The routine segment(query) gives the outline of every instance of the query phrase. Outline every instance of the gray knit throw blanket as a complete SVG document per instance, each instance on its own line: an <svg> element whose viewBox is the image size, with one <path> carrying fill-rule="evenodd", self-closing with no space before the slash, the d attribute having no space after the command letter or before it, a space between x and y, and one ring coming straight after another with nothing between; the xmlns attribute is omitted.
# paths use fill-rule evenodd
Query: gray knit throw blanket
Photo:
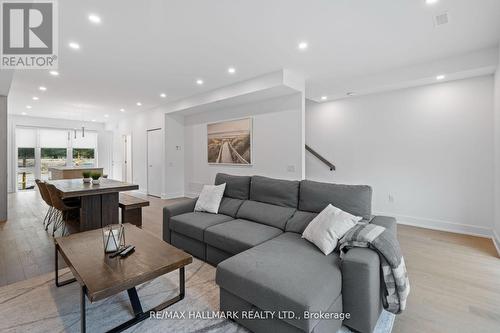
<svg viewBox="0 0 500 333"><path fill-rule="evenodd" d="M358 247L371 248L379 254L383 276L385 289L383 301L384 308L391 313L398 314L405 310L407 297L410 291L409 281L404 261L399 244L395 234L391 231L381 226L368 223L359 223L354 227L348 231L340 241L340 250L341 256L351 248Z"/></svg>

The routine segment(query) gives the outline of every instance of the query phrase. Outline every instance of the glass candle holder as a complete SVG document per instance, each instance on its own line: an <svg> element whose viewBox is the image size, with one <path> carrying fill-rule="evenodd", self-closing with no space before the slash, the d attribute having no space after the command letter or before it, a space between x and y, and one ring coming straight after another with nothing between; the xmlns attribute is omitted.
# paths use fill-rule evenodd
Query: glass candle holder
<svg viewBox="0 0 500 333"><path fill-rule="evenodd" d="M103 243L104 247L104 251L107 253L111 252L115 252L125 247L125 237L124 228L122 224L111 224L102 228Z"/></svg>

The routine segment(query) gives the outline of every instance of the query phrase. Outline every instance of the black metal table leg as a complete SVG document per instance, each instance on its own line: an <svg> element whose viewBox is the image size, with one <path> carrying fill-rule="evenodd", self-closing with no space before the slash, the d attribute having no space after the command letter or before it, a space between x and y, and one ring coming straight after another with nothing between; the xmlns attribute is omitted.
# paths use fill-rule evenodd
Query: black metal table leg
<svg viewBox="0 0 500 333"><path fill-rule="evenodd" d="M85 333L86 331L86 299L85 301L86 295L86 287L82 285L81 290L81 333Z"/></svg>
<svg viewBox="0 0 500 333"><path fill-rule="evenodd" d="M68 279L64 281L60 282L59 283L58 270L58 251L59 247L56 243L55 246L55 283L57 287L60 287L74 282L77 280L74 278Z"/></svg>
<svg viewBox="0 0 500 333"><path fill-rule="evenodd" d="M179 295L181 300L184 298L185 294L185 267L181 267L179 271L179 287L180 291Z"/></svg>
<svg viewBox="0 0 500 333"><path fill-rule="evenodd" d="M140 315L142 312L143 314L142 306L139 299L136 288L134 287L132 288L127 290L128 294L134 313L135 316Z"/></svg>
<svg viewBox="0 0 500 333"><path fill-rule="evenodd" d="M131 303L134 313L135 317L124 323L108 331L110 333L121 332L134 325L148 318L149 318L151 312L157 312L162 310L182 300L185 296L185 268L181 267L179 270L179 294L163 303L147 311L142 311L142 307L135 287L127 290Z"/></svg>

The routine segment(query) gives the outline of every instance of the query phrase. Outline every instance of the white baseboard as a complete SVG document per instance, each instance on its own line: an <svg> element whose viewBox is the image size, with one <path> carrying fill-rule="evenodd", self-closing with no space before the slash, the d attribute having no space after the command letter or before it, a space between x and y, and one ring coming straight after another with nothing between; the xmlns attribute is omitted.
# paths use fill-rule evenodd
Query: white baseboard
<svg viewBox="0 0 500 333"><path fill-rule="evenodd" d="M133 190L136 192L144 195L148 195L147 191L139 189L137 190Z"/></svg>
<svg viewBox="0 0 500 333"><path fill-rule="evenodd" d="M161 196L162 199L171 199L180 198L185 196L183 192L175 192L171 193L162 193Z"/></svg>
<svg viewBox="0 0 500 333"><path fill-rule="evenodd" d="M378 212L374 215L381 215L392 216L396 218L398 224L408 225L412 226L425 228L430 229L470 235L488 238L492 238L492 229L485 227L472 225L456 223L440 220L424 218L408 216L394 214L388 213Z"/></svg>
<svg viewBox="0 0 500 333"><path fill-rule="evenodd" d="M496 231L497 230L493 230L493 232L492 239L497 251L499 258L500 256L500 237Z"/></svg>

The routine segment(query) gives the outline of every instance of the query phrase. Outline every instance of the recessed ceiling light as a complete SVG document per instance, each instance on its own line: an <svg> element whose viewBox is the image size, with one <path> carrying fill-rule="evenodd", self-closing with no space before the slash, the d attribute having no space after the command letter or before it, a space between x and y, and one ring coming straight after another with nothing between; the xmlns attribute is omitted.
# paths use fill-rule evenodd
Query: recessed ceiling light
<svg viewBox="0 0 500 333"><path fill-rule="evenodd" d="M142 106L142 103L141 102L137 102L136 105L138 106Z"/></svg>
<svg viewBox="0 0 500 333"><path fill-rule="evenodd" d="M20 113L23 115L27 115L27 113L25 112Z"/></svg>
<svg viewBox="0 0 500 333"><path fill-rule="evenodd" d="M49 75L55 76L59 76L59 72L57 71L53 70L49 72L51 74Z"/></svg>
<svg viewBox="0 0 500 333"><path fill-rule="evenodd" d="M93 119L90 121L95 122L96 122L96 119Z"/></svg>
<svg viewBox="0 0 500 333"><path fill-rule="evenodd" d="M321 100L325 101L326 100L329 98L326 96L321 96Z"/></svg>
<svg viewBox="0 0 500 333"><path fill-rule="evenodd" d="M40 86L39 89L41 91L45 91L48 89L46 87L42 86Z"/></svg>
<svg viewBox="0 0 500 333"><path fill-rule="evenodd" d="M426 4L430 5L434 4L438 2L438 0L426 0Z"/></svg>
<svg viewBox="0 0 500 333"><path fill-rule="evenodd" d="M107 118L110 116L107 114L105 114L104 117Z"/></svg>
<svg viewBox="0 0 500 333"><path fill-rule="evenodd" d="M438 75L437 77L436 75L436 80L441 80L445 79L445 75Z"/></svg>
<svg viewBox="0 0 500 333"><path fill-rule="evenodd" d="M67 45L71 48L76 50L80 49L80 45L78 43L74 42L71 42Z"/></svg>
<svg viewBox="0 0 500 333"><path fill-rule="evenodd" d="M33 95L32 100L36 101L40 99L38 98L40 97L34 96Z"/></svg>
<svg viewBox="0 0 500 333"><path fill-rule="evenodd" d="M98 16L94 14L90 14L88 17L89 21L91 21L93 23L97 24L101 23L101 18Z"/></svg>
<svg viewBox="0 0 500 333"><path fill-rule="evenodd" d="M236 71L237 70L233 67L229 67L227 71L228 71L229 74L234 74Z"/></svg>
<svg viewBox="0 0 500 333"><path fill-rule="evenodd" d="M126 109L122 108L121 107L120 112L125 112L125 110Z"/></svg>
<svg viewBox="0 0 500 333"><path fill-rule="evenodd" d="M201 79L197 79L196 82L197 85L203 85L204 83L205 82Z"/></svg>
<svg viewBox="0 0 500 333"><path fill-rule="evenodd" d="M349 96L353 96L357 93L353 92L349 92L345 95Z"/></svg>
<svg viewBox="0 0 500 333"><path fill-rule="evenodd" d="M308 43L304 41L300 42L299 41L298 48L300 50L306 50L308 47Z"/></svg>
<svg viewBox="0 0 500 333"><path fill-rule="evenodd" d="M160 96L161 98L165 98L168 96L164 93L161 93Z"/></svg>
<svg viewBox="0 0 500 333"><path fill-rule="evenodd" d="M32 106L31 105L27 105L26 108L28 109L32 109Z"/></svg>

